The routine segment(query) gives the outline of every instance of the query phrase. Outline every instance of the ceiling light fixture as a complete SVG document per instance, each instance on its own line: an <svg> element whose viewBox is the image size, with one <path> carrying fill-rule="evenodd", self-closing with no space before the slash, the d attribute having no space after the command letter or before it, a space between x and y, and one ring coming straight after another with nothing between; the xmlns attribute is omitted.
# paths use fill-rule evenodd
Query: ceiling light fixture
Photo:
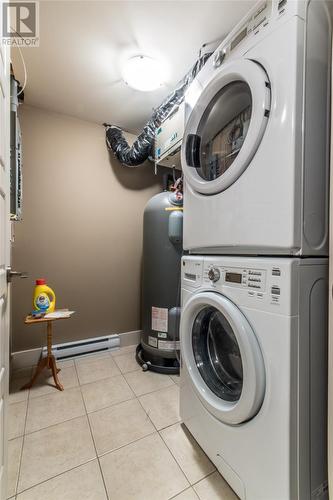
<svg viewBox="0 0 333 500"><path fill-rule="evenodd" d="M127 85L137 90L144 91L151 91L160 87L164 84L165 72L163 66L156 60L147 56L139 55L129 58L124 64L122 70L122 75L124 80Z"/></svg>

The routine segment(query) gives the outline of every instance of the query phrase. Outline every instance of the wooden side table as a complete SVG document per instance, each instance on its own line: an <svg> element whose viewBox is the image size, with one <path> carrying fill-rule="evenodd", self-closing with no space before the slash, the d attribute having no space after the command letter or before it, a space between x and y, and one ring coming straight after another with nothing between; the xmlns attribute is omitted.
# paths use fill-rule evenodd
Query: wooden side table
<svg viewBox="0 0 333 500"><path fill-rule="evenodd" d="M65 390L58 378L58 374L61 370L57 367L55 358L52 352L52 342L53 326L53 322L62 319L69 319L70 316L66 317L56 318L41 318L37 319L30 315L25 318L25 324L47 323L47 357L41 357L34 373L31 380L21 388L21 390L30 389L33 385L44 368L51 369L56 388L61 391Z"/></svg>

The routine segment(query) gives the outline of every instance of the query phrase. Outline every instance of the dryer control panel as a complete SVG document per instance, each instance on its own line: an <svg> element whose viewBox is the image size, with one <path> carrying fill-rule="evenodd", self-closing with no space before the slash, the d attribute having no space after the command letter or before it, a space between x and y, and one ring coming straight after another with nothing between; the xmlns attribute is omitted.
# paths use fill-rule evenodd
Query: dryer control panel
<svg viewBox="0 0 333 500"><path fill-rule="evenodd" d="M255 4L249 12L221 43L216 49L211 59L211 65L215 68L220 67L229 57L234 55L237 57L242 56L257 43L259 37L262 40L282 22L287 22L292 16L298 16L302 19L306 18L307 2L300 2L289 0L261 0Z"/></svg>

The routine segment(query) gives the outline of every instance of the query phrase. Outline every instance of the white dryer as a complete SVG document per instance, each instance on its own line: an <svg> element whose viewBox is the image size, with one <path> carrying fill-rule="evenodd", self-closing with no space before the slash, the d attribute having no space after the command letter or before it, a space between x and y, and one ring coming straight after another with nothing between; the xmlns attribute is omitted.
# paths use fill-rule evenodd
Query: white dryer
<svg viewBox="0 0 333 500"><path fill-rule="evenodd" d="M184 211L184 248L192 253L213 254L239 254L328 255L328 206L330 87L331 21L327 2L319 0L267 0L259 2L230 34L212 56L191 86L186 97L186 112L187 120L182 149L182 166L185 178Z"/></svg>
<svg viewBox="0 0 333 500"><path fill-rule="evenodd" d="M180 393L180 409L183 422L233 489L242 500L327 500L326 421L327 355L327 259L270 258L244 257L213 257L187 256L182 259L182 313L180 331L182 359Z"/></svg>

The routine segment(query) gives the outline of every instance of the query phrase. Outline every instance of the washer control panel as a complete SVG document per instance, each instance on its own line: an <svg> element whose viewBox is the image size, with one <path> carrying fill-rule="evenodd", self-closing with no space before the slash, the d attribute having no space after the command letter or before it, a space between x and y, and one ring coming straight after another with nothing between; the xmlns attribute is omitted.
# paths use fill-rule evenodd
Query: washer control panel
<svg viewBox="0 0 333 500"><path fill-rule="evenodd" d="M221 277L220 270L216 267L211 266L209 269L207 274L210 281L214 282L214 283L218 281L220 278Z"/></svg>
<svg viewBox="0 0 333 500"><path fill-rule="evenodd" d="M299 295L297 273L303 272L300 266L304 265L301 259L281 257L263 257L219 256L214 255L202 256L187 255L182 258L182 300L186 301L193 293L201 292L203 293L210 292L221 294L233 301L237 305L256 309L262 311L274 311L278 314L285 314L292 315L297 314L298 306L298 293Z"/></svg>
<svg viewBox="0 0 333 500"><path fill-rule="evenodd" d="M210 265L204 268L204 281L213 284L221 284L239 287L258 292L264 291L266 283L266 271L261 269L231 268L227 268Z"/></svg>
<svg viewBox="0 0 333 500"><path fill-rule="evenodd" d="M266 278L266 271L257 269L249 269L247 270L243 270L243 283L248 286L246 287L249 289L257 291L263 291L265 290Z"/></svg>

